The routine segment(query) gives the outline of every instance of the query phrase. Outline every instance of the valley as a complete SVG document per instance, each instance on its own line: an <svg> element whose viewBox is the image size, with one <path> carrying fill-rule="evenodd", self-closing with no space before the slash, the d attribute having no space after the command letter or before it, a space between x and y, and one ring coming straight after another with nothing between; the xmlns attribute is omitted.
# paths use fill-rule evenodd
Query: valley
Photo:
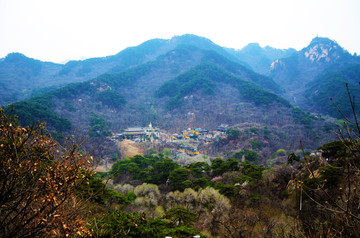
<svg viewBox="0 0 360 238"><path fill-rule="evenodd" d="M349 53L334 41L327 38L316 37L302 50L262 47L254 42L239 50L222 47L203 37L188 34L167 39L153 39L110 56L57 64L31 59L20 53L13 53L0 60L0 112L1 120L0 135L2 166L0 177L7 184L1 192L5 202L1 209L11 215L15 211L24 212L23 217L45 211L38 220L24 224L19 219L21 226L44 227L44 235L55 235L42 219L46 218L59 234L70 234L81 237L164 237L170 234L177 237L242 237L358 237L359 219L359 131L357 100L360 95L360 57ZM14 224L10 232L24 231ZM12 196L20 199L18 205L12 202ZM29 203L19 210L23 200ZM0 225L0 233L8 231Z"/></svg>

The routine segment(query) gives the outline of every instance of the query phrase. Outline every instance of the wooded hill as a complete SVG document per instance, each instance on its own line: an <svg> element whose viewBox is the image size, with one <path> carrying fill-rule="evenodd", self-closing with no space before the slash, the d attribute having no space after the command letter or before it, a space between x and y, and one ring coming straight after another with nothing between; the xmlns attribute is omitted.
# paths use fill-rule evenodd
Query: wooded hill
<svg viewBox="0 0 360 238"><path fill-rule="evenodd" d="M154 60L117 73L106 73L86 82L70 84L64 87L13 105L15 112L23 124L30 124L40 120L46 121L49 127L59 131L68 131L72 129L84 133L96 129L101 135L108 135L107 131L118 132L129 126L143 126L151 122L160 128L173 133L178 132L188 127L213 129L223 123L236 126L241 130L249 129L245 124L250 122L255 123L257 129L262 130L266 127L273 135L279 135L272 138L256 138L261 142L269 140L266 155L270 155L279 149L296 150L301 139L306 140L310 149L327 141L333 136L329 130L331 126L328 122L310 115L295 107L275 93L282 93L283 89L271 79L265 76L257 74L244 66L228 59L214 51L204 50L191 45L182 45L158 57ZM227 150L234 151L243 149L250 144L239 141ZM102 122L94 125L94 121Z"/></svg>
<svg viewBox="0 0 360 238"><path fill-rule="evenodd" d="M27 57L20 53L12 53L0 60L0 95L3 95L0 99L0 105L4 105L35 96L54 89L59 88L69 83L80 82L92 79L104 73L111 72L109 73L119 72L128 68L143 64L149 61L155 60L158 56L163 55L181 45L192 45L201 49L209 50L213 50L222 55L239 63L237 58L229 53L224 49L205 38L192 35L175 36L171 40L158 39L154 39L147 41L136 47L130 47L112 56L102 57L76 61L70 61L65 64L57 64L49 62L45 62Z"/></svg>

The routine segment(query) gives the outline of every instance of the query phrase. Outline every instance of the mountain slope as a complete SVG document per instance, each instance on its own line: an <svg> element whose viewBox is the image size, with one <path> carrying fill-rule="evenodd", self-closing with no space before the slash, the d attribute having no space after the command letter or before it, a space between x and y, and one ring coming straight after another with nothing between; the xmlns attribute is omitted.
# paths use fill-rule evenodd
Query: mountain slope
<svg viewBox="0 0 360 238"><path fill-rule="evenodd" d="M309 109L305 103L308 103L305 85L316 79L321 75L331 72L340 70L354 64L360 63L360 57L357 57L350 54L335 42L327 38L315 37L307 47L298 52L293 54L289 57L277 60L272 63L270 76L274 81L285 89L285 93L281 94L292 103L301 107L305 110Z"/></svg>
<svg viewBox="0 0 360 238"><path fill-rule="evenodd" d="M40 86L45 87L52 85L47 83L52 78L48 79L49 75L55 74L61 69L62 65L48 62L41 62L41 61L29 58L19 53L12 53L7 56L4 60L0 62L0 105L5 105L11 102L13 102L29 97L34 89Z"/></svg>
<svg viewBox="0 0 360 238"><path fill-rule="evenodd" d="M273 61L277 59L285 58L290 56L297 51L291 48L287 49L277 49L267 46L263 48L257 43L251 43L239 50L227 49L229 53L233 54L235 56L240 60L248 64L255 72L266 75L270 75L270 67Z"/></svg>
<svg viewBox="0 0 360 238"><path fill-rule="evenodd" d="M357 100L360 96L360 88L359 84L360 80L360 64L350 66L338 71L328 73L320 76L306 85L305 96L306 99L303 107L309 107L309 110L319 113L326 114L333 116L333 117L342 118L341 114L338 112L333 104L330 100L331 97L337 105L347 117L352 117L352 110L349 102L349 98L346 86L347 83L352 96L353 95Z"/></svg>
<svg viewBox="0 0 360 238"><path fill-rule="evenodd" d="M276 82L281 85L290 92L293 92L304 88L305 84L313 80L318 75L324 72L335 71L350 65L360 62L360 58L353 56L350 54L335 42L327 38L315 37L307 47L289 57L277 60L271 65L271 76L274 80Z"/></svg>
<svg viewBox="0 0 360 238"><path fill-rule="evenodd" d="M165 83L155 92L155 96L159 98L166 96L171 97L170 104L166 104L170 109L177 108L182 101L182 98L200 90L202 95L213 95L215 94L214 90L216 86L215 83L223 83L228 84L238 89L243 99L251 102L257 105L267 105L274 102L278 102L290 107L290 104L283 99L274 94L268 92L251 82L240 79L230 74L213 63L202 63L183 74Z"/></svg>
<svg viewBox="0 0 360 238"><path fill-rule="evenodd" d="M235 125L242 130L250 130L266 131L266 138L258 137L254 134L247 134L246 140L264 140L264 159L280 148L291 149L298 148L298 142L302 140L312 147L324 142L329 137L323 129L323 122L293 106L282 98L260 86L260 83L271 82L269 78L263 77L264 82L258 80L259 75L243 67L233 68L238 64L227 64L223 57L214 52L197 48L192 46L180 45L179 47L166 53L149 62L118 73L110 73L104 74L92 80L80 83L74 83L23 102L14 103L14 113L19 115L19 119L24 123L33 123L37 120L46 121L49 128L68 131L71 129L84 134L92 130L91 136L107 136L110 132L117 133L129 126L145 126L150 122L158 127L171 133L178 133L187 127L215 129L221 124ZM250 141L242 142L239 137L236 143L227 142L227 149L238 150L249 144ZM222 146L217 144L210 150L213 156L221 152L216 149Z"/></svg>
<svg viewBox="0 0 360 238"><path fill-rule="evenodd" d="M4 60L0 62L0 95L3 95L0 99L0 105L5 105L61 87L69 83L82 82L96 77L107 72L112 73L117 72L155 60L159 56L164 54L182 45L191 45L200 49L207 50L212 50L225 57L241 63L237 58L228 53L221 47L217 45L205 38L192 35L175 36L170 40L159 39L155 39L147 41L137 46L127 48L115 55L111 56L95 58L79 61L70 61L64 65L45 62L29 58L19 53L9 54Z"/></svg>
<svg viewBox="0 0 360 238"><path fill-rule="evenodd" d="M162 84L175 77L200 64L205 65L207 61L222 68L224 72L219 77L229 78L240 77L244 78L243 84L248 84L247 81L256 83L258 86L251 83L252 87L265 88L269 88L273 91L279 91L280 89L272 80L263 76L257 74L242 66L228 60L215 52L200 49L192 46L184 45L180 45L179 47L159 57L155 60L119 73L112 73L104 74L90 81L76 84L71 84L67 86L31 100L31 102L35 102L40 98L44 101L52 102L58 106L59 114L67 114L59 110L61 107L65 112L69 108L76 107L71 104L79 104L84 105L89 103L90 111L94 109L96 104L98 108L113 110L117 110L127 102L124 107L131 111L131 121L143 124L150 118L142 112L139 114L136 109L140 107L146 111L150 110L146 105L159 103L152 98L154 93ZM41 118L35 118L31 119L24 115L30 115L31 107L28 113L20 112L24 121L33 122ZM111 105L111 101L115 101L118 106ZM14 104L16 109L21 103ZM116 101L116 97L124 98ZM209 74L219 72L206 72ZM201 78L196 80L201 83ZM114 96L104 96L110 94ZM118 123L114 121L114 126ZM36 107L36 103L32 106Z"/></svg>
<svg viewBox="0 0 360 238"><path fill-rule="evenodd" d="M178 133L186 128L198 128L215 129L221 124L230 124L245 132L244 141L238 137L235 142L229 139L225 150L239 150L251 145L250 141L259 140L265 145L263 158L267 158L279 148L297 150L300 139L312 148L327 142L331 137L328 123L313 116L292 105L277 94L282 93L283 89L270 78L256 73L238 62L231 61L221 49L208 40L186 35L183 41L176 37L171 40L157 40L145 43L144 50L134 47L130 51L138 51L140 59L136 59L123 67L129 67L120 71L121 65L112 65L107 72L87 81L69 84L59 89L54 90L25 101L14 103L14 113L19 115L19 120L24 124L34 123L38 120L47 122L49 128L58 131L88 133L95 137L101 137L120 132L128 126L144 126L150 123L170 133ZM215 157L221 145L216 144L211 153ZM69 71L69 75L75 75L80 64ZM264 137L258 137L256 133L250 131L264 131ZM194 40L198 43L198 47L186 43ZM88 61L94 65L101 63ZM129 53L129 57L137 54ZM208 49L214 47L215 51ZM99 152L105 151L103 147Z"/></svg>

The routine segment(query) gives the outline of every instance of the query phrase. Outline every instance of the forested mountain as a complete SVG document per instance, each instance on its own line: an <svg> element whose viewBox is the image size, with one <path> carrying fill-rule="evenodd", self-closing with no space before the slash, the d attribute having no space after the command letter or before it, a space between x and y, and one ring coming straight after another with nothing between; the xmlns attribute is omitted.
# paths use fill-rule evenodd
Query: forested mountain
<svg viewBox="0 0 360 238"><path fill-rule="evenodd" d="M64 65L42 62L14 52L0 62L0 91L2 104L17 101L0 109L0 153L1 161L0 180L4 185L0 195L1 237L35 236L54 237L72 236L85 237L193 237L197 235L204 237L359 237L359 144L360 128L351 125L343 131L342 122L327 115L338 116L337 111L328 98L333 99L345 115L352 115L346 84L356 100L359 95L360 66L358 57L351 55L334 42L323 38L315 38L309 46L298 52L291 49L284 51L252 44L237 52L216 45L207 39L191 35L185 35L166 40L156 39L128 48L114 56L70 62ZM128 148L137 146L145 150L130 156L122 155L121 145ZM144 131L152 133L134 139L130 133ZM272 71L267 77L258 73L268 73L269 66ZM339 142L334 132L339 131ZM137 127L128 132L127 127Z"/></svg>
<svg viewBox="0 0 360 238"><path fill-rule="evenodd" d="M142 64L155 59L160 55L164 54L174 49L180 45L192 45L201 49L212 50L222 55L239 63L241 63L238 59L230 54L224 49L205 38L192 35L175 36L171 40L155 39L147 41L136 47L130 47L122 51L115 55L110 56L77 61L70 61L64 65L41 61L29 58L19 53L11 53L0 62L0 93L2 96L0 99L0 105L5 105L37 95L63 86L69 83L86 81L107 72L119 72L128 68Z"/></svg>
<svg viewBox="0 0 360 238"><path fill-rule="evenodd" d="M67 131L71 129L86 132L92 129L94 120L103 121L103 129L118 132L129 126L144 126L151 122L155 125L170 132L175 133L189 127L214 129L221 124L229 124L243 130L253 127L262 132L266 127L267 135L256 137L260 141L267 140L269 133L274 137L268 143L263 153L270 155L279 148L293 149L298 146L299 139L307 141L310 147L327 140L329 132L324 130L324 122L294 107L287 101L276 94L282 92L281 88L270 78L258 74L243 66L228 59L214 51L201 49L191 45L179 45L178 47L144 64L116 73L106 73L86 82L70 84L64 87L33 98L27 101L15 103L13 107L23 124L30 124L40 120L45 120L49 126L59 131ZM239 136L231 150L242 149L250 144L241 141ZM218 153L218 149L208 148L213 153ZM247 137L249 141L255 138L255 133L253 137Z"/></svg>
<svg viewBox="0 0 360 238"><path fill-rule="evenodd" d="M130 47L112 56L76 61L70 61L64 65L41 61L29 58L19 53L10 54L0 62L0 105L4 105L41 94L64 86L70 83L87 81L105 73L116 73L154 60L181 46L192 47L208 51L210 59L231 73L246 79L251 75L252 81L256 81L263 87L286 98L292 103L311 112L320 112L311 110L321 106L316 104L316 100L309 102L309 95L305 85L328 73L345 69L353 64L360 63L360 57L353 56L335 42L327 38L315 37L309 45L300 51L292 49L282 50L273 48L268 46L263 48L256 43L252 43L239 50L220 47L206 38L189 35L176 36L169 40L159 39L149 40L136 47ZM273 81L263 76L256 74L251 70L261 74L268 75ZM211 58L212 53L218 54ZM184 67L179 64L179 68ZM267 83L259 83L262 81Z"/></svg>
<svg viewBox="0 0 360 238"><path fill-rule="evenodd" d="M119 100L113 100L119 97L120 93L126 98L126 105L132 103L132 99L137 104L131 106L136 108L143 107L148 104L149 105L161 104L165 100L158 100L153 97L157 88L169 80L185 72L195 66L201 64L216 65L230 74L244 79L274 92L278 92L282 89L269 78L255 73L244 67L227 59L213 51L202 50L193 46L182 45L177 48L159 57L155 60L118 73L107 73L87 82L70 85L35 98L28 102L33 102L38 101L44 97L48 98L54 95L64 100L73 100L75 96L77 100L81 99L82 104L89 101L92 103L94 101L102 104L98 106L102 111L106 107L113 109L120 108L121 104L115 103ZM198 92L201 79L196 79L197 75L193 75L193 79L198 81L188 86L183 96L193 92ZM116 91L119 95L114 95L114 98L104 101L100 95L107 95L111 92ZM145 123L140 119L133 118L128 121ZM18 102L15 107L24 104ZM22 120L27 120L28 117L24 116ZM29 118L29 122L34 120ZM90 98L85 100L86 96ZM219 76L218 80L222 80ZM142 110L141 114L144 115ZM69 105L69 101L66 105ZM137 113L135 109L134 113Z"/></svg>
<svg viewBox="0 0 360 238"><path fill-rule="evenodd" d="M356 101L360 96L360 89L359 85L360 79L360 64L356 64L345 68L341 70L335 71L318 76L317 78L307 84L304 95L306 99L305 99L303 103L303 107L308 109L314 112L330 115L336 117L341 117L341 114L336 110L334 110L334 106L332 101L330 100L331 98L348 118L353 116L351 107L349 103L349 97L346 85L347 84L350 91L351 95L355 96Z"/></svg>
<svg viewBox="0 0 360 238"><path fill-rule="evenodd" d="M37 88L51 87L53 85L47 83L50 81L49 76L55 74L61 70L61 65L48 62L41 62L41 61L29 58L19 53L10 54L0 62L0 105L6 105L12 102L15 102L29 97L33 93L35 93Z"/></svg>
<svg viewBox="0 0 360 238"><path fill-rule="evenodd" d="M88 131L93 127L92 122L94 118L101 120L107 125L105 131L119 131L129 126L144 126L150 122L166 130L177 132L188 127L214 128L224 123L241 127L242 123L253 122L259 127L268 127L275 132L281 126L281 132L274 141L286 140L285 146L289 148L301 138L321 138L326 141L329 126L324 133L325 124L314 117L309 113L337 115L336 109L330 104L328 98L333 97L336 102L343 102L346 90L345 83L348 81L355 82L358 75L356 66L349 67L359 61L359 57L352 56L335 42L325 38L315 38L309 46L298 52L292 49L280 50L269 47L262 48L257 44L250 44L239 51L223 48L205 38L192 35L175 36L169 40L158 39L150 40L136 47L130 47L113 56L77 61L71 61L64 65L56 64L30 59L20 54L10 54L0 62L2 100L3 104L33 95L32 99L14 104L14 109L24 124L34 123L38 120L45 120L51 128L61 131L73 129ZM331 88L334 84L343 90L333 94ZM290 139L284 135L292 132L290 128L298 132ZM256 73L250 69L268 73L270 77ZM357 95L358 91L355 86L350 86L352 91ZM294 107L289 103L293 103L307 112ZM280 142L272 147L281 147ZM342 75L340 81L336 75ZM315 146L319 142L311 142ZM346 107L345 112L350 112Z"/></svg>
<svg viewBox="0 0 360 238"><path fill-rule="evenodd" d="M300 51L293 54L289 57L276 60L272 63L270 76L273 80L284 88L286 92L284 96L294 104L304 106L305 94L305 85L314 80L316 81L319 76L331 72L338 71L354 64L360 63L360 58L349 53L335 42L327 38L315 37L308 46ZM345 89L345 84L343 86Z"/></svg>

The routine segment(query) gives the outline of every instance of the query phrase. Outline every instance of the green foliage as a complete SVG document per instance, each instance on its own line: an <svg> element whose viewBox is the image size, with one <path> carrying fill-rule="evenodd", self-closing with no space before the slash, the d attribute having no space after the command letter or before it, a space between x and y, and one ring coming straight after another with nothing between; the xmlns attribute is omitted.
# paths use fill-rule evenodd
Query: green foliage
<svg viewBox="0 0 360 238"><path fill-rule="evenodd" d="M91 131L89 132L89 136L94 137L102 137L111 136L112 134L110 130L109 131L108 123L101 117L94 113L92 113L90 120Z"/></svg>
<svg viewBox="0 0 360 238"><path fill-rule="evenodd" d="M248 149L244 149L243 151L238 152L234 154L234 157L238 159L241 159L244 154L245 158L247 161L256 162L258 161L258 153L254 151Z"/></svg>
<svg viewBox="0 0 360 238"><path fill-rule="evenodd" d="M173 97L167 102L166 107L168 110L172 110L179 107L184 101L184 100L181 96L177 95L178 96Z"/></svg>
<svg viewBox="0 0 360 238"><path fill-rule="evenodd" d="M230 158L226 160L222 165L222 170L225 172L234 171L238 171L239 169L239 163L238 159L232 158Z"/></svg>
<svg viewBox="0 0 360 238"><path fill-rule="evenodd" d="M207 173L210 169L210 166L205 162L194 162L196 163L192 163L184 167L190 170L192 175L196 178L200 178L204 176L206 172Z"/></svg>
<svg viewBox="0 0 360 238"><path fill-rule="evenodd" d="M126 86L130 86L134 84L140 78L153 70L154 68L158 67L157 63L159 63L155 61L152 61L132 68L128 70L117 73L113 73L111 74L109 73L98 76L93 82L101 84L105 84L109 86L113 89L117 89Z"/></svg>
<svg viewBox="0 0 360 238"><path fill-rule="evenodd" d="M255 105L267 105L274 102L281 103L287 107L291 106L289 102L278 96L265 90L252 82L246 81L236 77L228 73L213 63L211 62L204 62L181 75L163 84L155 93L155 97L162 98L160 97L169 96L170 100L167 104L167 108L171 110L179 106L184 102L183 98L187 95L192 94L202 89L202 93L208 95L213 95L216 83L224 83L229 84L238 89L242 98L248 101L255 103Z"/></svg>
<svg viewBox="0 0 360 238"><path fill-rule="evenodd" d="M175 97L173 96L179 97L183 97L192 93L200 89L204 90L203 93L211 93L215 85L211 80L207 78L202 71L197 69L198 68L193 68L185 73L165 83L155 92L155 96L160 98L166 96Z"/></svg>
<svg viewBox="0 0 360 238"><path fill-rule="evenodd" d="M245 175L250 177L254 180L258 180L262 178L262 172L266 169L261 165L262 166L257 166L253 164L252 165L249 161L245 161L240 164L240 171Z"/></svg>
<svg viewBox="0 0 360 238"><path fill-rule="evenodd" d="M293 107L292 110L292 116L296 122L297 122L301 123L305 125L309 125L314 119L315 121L315 117L311 116L307 114L299 108L297 107Z"/></svg>
<svg viewBox="0 0 360 238"><path fill-rule="evenodd" d="M65 131L71 129L71 124L69 120L61 117L57 114L51 110L53 105L48 97L42 96L31 99L27 101L18 102L13 105L10 105L5 108L6 113L10 113L13 109L13 114L18 115L20 123L24 126L28 126L36 124L39 121L46 121L49 125L54 127L57 131Z"/></svg>
<svg viewBox="0 0 360 238"><path fill-rule="evenodd" d="M173 225L182 226L184 225L185 226L193 227L195 222L197 219L197 213L188 209L187 209L180 207L174 207L165 212L165 216L164 214L163 218L170 220Z"/></svg>
<svg viewBox="0 0 360 238"><path fill-rule="evenodd" d="M226 134L232 139L236 139L240 137L241 136L241 132L237 129L234 128L230 128L226 130Z"/></svg>
<svg viewBox="0 0 360 238"><path fill-rule="evenodd" d="M62 88L52 91L42 96L46 96L50 98L67 99L73 98L79 95L84 94L93 95L91 94L95 92L95 87L88 81L89 82L75 83L71 83Z"/></svg>
<svg viewBox="0 0 360 238"><path fill-rule="evenodd" d="M249 199L252 200L260 200L264 198L265 196L257 194L250 194Z"/></svg>
<svg viewBox="0 0 360 238"><path fill-rule="evenodd" d="M166 156L168 157L171 156L171 152L169 148L164 148L162 152L161 153Z"/></svg>
<svg viewBox="0 0 360 238"><path fill-rule="evenodd" d="M112 159L113 162L116 162L118 159L118 154L116 152L114 156Z"/></svg>
<svg viewBox="0 0 360 238"><path fill-rule="evenodd" d="M279 149L274 153L278 156L286 156L286 151L283 149Z"/></svg>
<svg viewBox="0 0 360 238"><path fill-rule="evenodd" d="M239 177L234 179L234 182L237 183L244 184L242 183L248 182L251 186L251 183L254 179L252 177L245 175L243 175Z"/></svg>
<svg viewBox="0 0 360 238"><path fill-rule="evenodd" d="M332 141L334 142L327 143L322 146L317 149L319 149L323 150L323 151L322 155L326 158L334 159L337 158L337 159L346 158L348 155L348 149L347 149L350 144L349 142L345 141Z"/></svg>
<svg viewBox="0 0 360 238"><path fill-rule="evenodd" d="M250 130L252 133L257 134L258 134L258 129L254 127L251 127Z"/></svg>
<svg viewBox="0 0 360 238"><path fill-rule="evenodd" d="M92 235L96 237L137 237L144 237L148 238L157 237L165 237L168 223L159 219L147 219L145 213L127 213L117 210L113 211L109 211L106 215L102 216L98 216L89 223L89 229Z"/></svg>
<svg viewBox="0 0 360 238"><path fill-rule="evenodd" d="M108 203L109 202L119 204L129 204L132 200L128 198L129 196L123 194L111 189L107 188L106 187L102 180L96 176L90 176L84 173L84 175L88 177L85 181L78 185L76 192L77 196L90 201L96 203L104 205Z"/></svg>
<svg viewBox="0 0 360 238"><path fill-rule="evenodd" d="M237 195L240 187L232 185L227 185L223 184L220 182L216 182L215 185L215 189L216 189L223 195L229 198L235 198Z"/></svg>
<svg viewBox="0 0 360 238"><path fill-rule="evenodd" d="M171 159L166 158L161 161L159 161L152 165L152 168L150 168L146 171L144 179L142 179L148 182L156 184L162 184L166 183L166 182L169 177L171 172L175 169L179 167L179 165L171 160ZM140 175L138 179L142 180Z"/></svg>
<svg viewBox="0 0 360 238"><path fill-rule="evenodd" d="M198 178L194 179L194 182L193 180L194 187L200 186L198 187L202 188L205 188L209 186L211 186L212 182L207 179L203 177L202 178Z"/></svg>
<svg viewBox="0 0 360 238"><path fill-rule="evenodd" d="M32 98L36 97L41 96L41 95L54 90L60 87L58 86L51 86L47 87L44 87L36 88L31 91L31 93L30 97Z"/></svg>
<svg viewBox="0 0 360 238"><path fill-rule="evenodd" d="M194 187L194 183L193 185L192 181L188 180L186 180L182 182L182 186L183 184L184 189L189 188L193 188Z"/></svg>
<svg viewBox="0 0 360 238"><path fill-rule="evenodd" d="M164 159L163 157L151 155L144 156L136 155L136 156L123 160L119 160L113 164L110 174L116 177L124 175L130 175L132 179L140 180L140 181L159 185L160 184L165 184L170 174L174 169L179 167L179 165L168 158Z"/></svg>
<svg viewBox="0 0 360 238"><path fill-rule="evenodd" d="M113 191L105 187L105 184L99 179L93 176L88 176L86 183L85 180L82 184L81 183L77 189L77 193L79 197L80 196L93 202L101 204L105 204L114 194L115 196L115 191Z"/></svg>
<svg viewBox="0 0 360 238"><path fill-rule="evenodd" d="M121 94L117 92L114 90L105 90L107 91L98 92L96 95L97 99L102 102L103 105L106 105L113 108L118 108L122 106L126 103L125 97Z"/></svg>
<svg viewBox="0 0 360 238"><path fill-rule="evenodd" d="M351 107L349 103L349 97L345 86L348 82L349 89L352 95L354 95L357 99L360 95L360 90L358 86L358 82L360 81L360 65L354 65L341 70L329 73L322 75L307 85L307 90L304 97L308 99L306 103L315 105L314 106L319 112L327 114L338 118L342 118L341 114L337 110L333 104L330 100L331 97L333 100L343 113L346 117L352 116L352 111Z"/></svg>
<svg viewBox="0 0 360 238"><path fill-rule="evenodd" d="M217 158L211 161L211 166L212 174L213 176L217 176L223 174L224 172L224 168L223 163L224 165L224 160L220 158Z"/></svg>
<svg viewBox="0 0 360 238"><path fill-rule="evenodd" d="M264 137L265 139L269 139L269 136L271 132L266 125L263 130Z"/></svg>
<svg viewBox="0 0 360 238"><path fill-rule="evenodd" d="M240 75L262 87L276 93L281 93L282 90L280 88L273 80L263 75L259 74L258 74L242 65L236 63L220 55L213 51L208 51L206 52L208 61L216 64L223 68L227 71L235 75Z"/></svg>
<svg viewBox="0 0 360 238"><path fill-rule="evenodd" d="M295 161L300 161L300 157L296 155L296 154L292 152L292 153L289 154L287 158L287 163L290 164L291 164Z"/></svg>
<svg viewBox="0 0 360 238"><path fill-rule="evenodd" d="M321 178L325 181L326 179L326 186L337 186L339 180L341 176L341 172L340 168L342 167L337 167L332 165L328 165L328 166L321 167L319 168L320 170Z"/></svg>
<svg viewBox="0 0 360 238"><path fill-rule="evenodd" d="M184 182L185 181L187 180L189 171L187 170L189 169L181 168L176 168L171 172L169 177L170 183L170 185L173 190L177 190L182 191L186 188Z"/></svg>
<svg viewBox="0 0 360 238"><path fill-rule="evenodd" d="M136 198L136 193L135 195L134 191L129 191L127 194L127 198L130 203L134 201Z"/></svg>
<svg viewBox="0 0 360 238"><path fill-rule="evenodd" d="M67 100L64 100L64 103L65 109L69 111L70 112L76 112L76 108L72 105L71 101Z"/></svg>
<svg viewBox="0 0 360 238"><path fill-rule="evenodd" d="M260 150L264 147L263 146L261 142L251 140L251 141L248 142L251 144L253 150Z"/></svg>

